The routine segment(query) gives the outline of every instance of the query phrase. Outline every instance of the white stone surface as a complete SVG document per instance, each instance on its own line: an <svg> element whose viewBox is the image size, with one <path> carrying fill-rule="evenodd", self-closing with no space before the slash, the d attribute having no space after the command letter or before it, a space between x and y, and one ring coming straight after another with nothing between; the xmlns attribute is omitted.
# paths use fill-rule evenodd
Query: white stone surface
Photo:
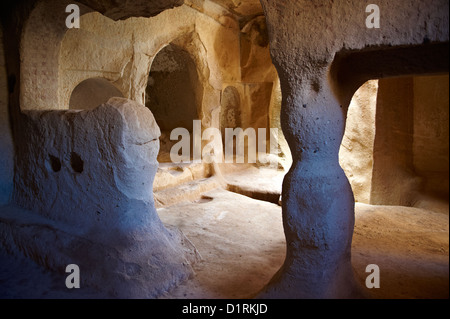
<svg viewBox="0 0 450 319"><path fill-rule="evenodd" d="M2 235L16 240L8 241L2 244L14 252L22 251L42 265L55 271L68 264L75 263L83 269L85 274L85 283L113 296L130 298L155 297L189 277L192 272L191 263L195 262L195 250L176 229L168 230L162 224L156 212L153 199L153 181L158 165L157 159L160 131L149 109L125 98L114 98L94 110L51 112L30 111L23 114L24 129L21 138L28 141L21 150L22 157L18 159L20 167L27 167L15 176L15 203L31 211L26 214L8 216L1 228ZM22 227L8 227L12 222Z"/></svg>

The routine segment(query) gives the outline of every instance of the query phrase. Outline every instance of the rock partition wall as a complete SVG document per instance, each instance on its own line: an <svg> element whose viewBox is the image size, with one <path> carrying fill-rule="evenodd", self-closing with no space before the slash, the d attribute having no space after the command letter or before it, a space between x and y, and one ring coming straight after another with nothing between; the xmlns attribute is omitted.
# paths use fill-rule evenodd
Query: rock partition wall
<svg viewBox="0 0 450 319"><path fill-rule="evenodd" d="M9 203L12 193L13 188L14 158L14 153L11 126L8 98L8 84L5 60L4 59L3 32L1 27L0 30L0 151L2 155L0 159L0 206Z"/></svg>
<svg viewBox="0 0 450 319"><path fill-rule="evenodd" d="M156 159L159 149L159 139L160 131L150 111L144 106L123 98L113 98L105 104L88 111L25 111L22 120L23 130L18 138L26 142L19 146L20 156L16 162L18 169L15 178L14 203L38 215L32 216L17 216L2 221L0 229L4 236L3 243L10 251L21 251L46 267L58 271L64 270L67 264L75 263L82 269L84 284L93 286L113 296L128 298L156 297L192 274L191 262L195 261L195 250L178 230L167 230L158 218L153 200L153 181L158 165ZM10 227L18 224L27 225L20 227ZM7 238L15 238L12 242Z"/></svg>
<svg viewBox="0 0 450 319"><path fill-rule="evenodd" d="M340 163L346 174L350 182L356 201L359 202L369 204L371 196L373 161L373 153L376 125L375 121L376 113L378 90L378 80L371 80L362 85L355 94L349 107L347 118L346 129L339 154L340 158Z"/></svg>
<svg viewBox="0 0 450 319"><path fill-rule="evenodd" d="M413 163L413 153L412 149L414 130L413 124L414 110L413 77L400 78L385 79L379 80L379 87L377 107L377 132L374 147L374 163L371 196L371 203L377 205L389 205L412 206L414 200L417 196L417 192L420 188L420 179L415 173Z"/></svg>
<svg viewBox="0 0 450 319"><path fill-rule="evenodd" d="M374 165L371 192L371 203L378 205L389 205L414 206L420 200L423 195L429 195L448 200L448 94L448 75L440 76L421 76L385 79L380 80L377 102L377 114L376 119L377 131L374 144Z"/></svg>
<svg viewBox="0 0 450 319"><path fill-rule="evenodd" d="M422 76L414 78L414 134L413 149L414 165L416 173L423 178L423 191L437 195L437 196L448 200L449 194L449 74L438 76Z"/></svg>

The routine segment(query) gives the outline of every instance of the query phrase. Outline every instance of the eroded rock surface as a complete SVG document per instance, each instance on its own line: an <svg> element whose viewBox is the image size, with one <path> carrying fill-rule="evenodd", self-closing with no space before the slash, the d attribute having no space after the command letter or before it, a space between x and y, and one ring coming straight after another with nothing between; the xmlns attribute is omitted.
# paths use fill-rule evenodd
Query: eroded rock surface
<svg viewBox="0 0 450 319"><path fill-rule="evenodd" d="M4 217L1 224L4 245L10 252L21 252L48 268L62 272L68 264L77 264L82 270L84 283L117 297L136 298L156 296L191 276L191 265L196 259L196 251L178 230L165 228L160 221L155 209L153 199L153 181L158 165L156 158L159 148L160 131L150 111L138 103L122 98L113 98L107 103L89 111L72 111L50 112L30 111L23 115L24 129L22 139L29 141L21 150L22 157L16 165L28 168L15 175L16 185L14 199L16 204L29 210L28 212ZM15 238L14 242L7 238Z"/></svg>

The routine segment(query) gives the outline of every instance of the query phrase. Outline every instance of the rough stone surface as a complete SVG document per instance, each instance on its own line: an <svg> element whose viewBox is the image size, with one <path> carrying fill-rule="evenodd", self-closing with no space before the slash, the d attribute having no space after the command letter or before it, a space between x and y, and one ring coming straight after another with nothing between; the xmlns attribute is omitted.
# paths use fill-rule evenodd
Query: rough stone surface
<svg viewBox="0 0 450 319"><path fill-rule="evenodd" d="M23 115L24 130L21 138L30 142L21 146L22 157L16 161L16 166L28 168L15 175L14 203L37 214L34 218L31 213L5 217L2 223L2 238L17 238L12 242L6 240L3 244L11 252L21 251L44 266L54 270L62 270L67 264L75 263L84 269L86 283L114 296L127 298L154 297L189 277L191 273L190 263L195 261L195 251L177 230L168 230L161 224L154 206L152 186L158 165L156 158L158 152L160 131L150 111L145 107L127 99L114 98L94 110L51 112L29 111Z"/></svg>
<svg viewBox="0 0 450 319"><path fill-rule="evenodd" d="M153 0L150 2L145 0L133 1L132 2L128 1L120 3L116 2L112 3L106 0L82 0L78 1L110 18L115 20L128 18L133 16L138 17L150 17L158 14L165 10L181 5L184 0Z"/></svg>
<svg viewBox="0 0 450 319"><path fill-rule="evenodd" d="M261 5L261 3L257 0L236 1L232 0L215 0L217 3L232 11L234 13L241 16L246 16L261 15L263 12Z"/></svg>
<svg viewBox="0 0 450 319"><path fill-rule="evenodd" d="M437 200L448 200L448 133L448 76L419 76L404 78L382 79L380 88L377 81L371 81L362 86L355 94L348 112L346 131L340 151L340 162L350 180L357 201L367 203L413 206L420 207L422 200L429 201L433 197Z"/></svg>
<svg viewBox="0 0 450 319"><path fill-rule="evenodd" d="M239 15L235 16L223 6L209 1L188 1L183 5L150 18L132 18L121 21L114 21L86 7L81 7L80 29L63 29L54 22L41 26L39 21L57 17L61 19L61 5L53 7L50 0L39 3L30 16L30 21L25 27L21 53L21 75L25 80L21 82L21 109L69 109L72 91L84 81L95 78L101 78L108 81L118 89L125 97L155 108L155 113L165 137L171 135L166 130L167 114L173 114L169 109L160 120L156 104L174 104L163 96L182 96L186 110L193 110L197 112L177 111L179 118L174 125L191 127L185 123L197 119L202 120L202 129L213 127L220 128L221 103L226 96L225 89L231 85L238 89L241 112L246 120L253 116L255 120L242 122L244 128L280 128L279 115L281 104L277 73L271 61L267 31L263 16L252 17L240 26ZM192 62L190 76L193 87L182 90L172 80L162 81L164 71L159 78L149 77L149 72L155 72L155 76L161 72L159 64L161 54L169 47L175 47ZM42 50L33 44L44 40L42 36L48 33L53 34L46 38ZM289 156L289 148L283 143L282 157ZM196 91L193 98L179 92ZM167 137L162 143L172 146ZM166 94L160 93L162 86L166 87ZM280 140L284 140L280 129ZM50 56L45 62L42 58ZM160 160L166 161L163 155ZM53 89L48 91L50 85Z"/></svg>
<svg viewBox="0 0 450 319"><path fill-rule="evenodd" d="M449 252L448 235L449 226L448 207L446 213L436 213L427 209L422 209L397 206L375 206L356 203L356 220L354 236L352 247L352 264L355 270L357 281L364 287L367 276L366 269L367 265L376 264L380 267L381 275L381 289L366 290L367 296L374 299L448 299L449 293L449 283L448 256Z"/></svg>
<svg viewBox="0 0 450 319"><path fill-rule="evenodd" d="M286 172L274 169L264 168L257 168L253 167L242 172L237 172L226 174L224 178L226 182L228 190L237 193L247 196L251 198L276 204L279 204L281 195L283 179Z"/></svg>
<svg viewBox="0 0 450 319"><path fill-rule="evenodd" d="M377 129L374 146L374 166L371 191L371 204L414 206L425 196L433 196L448 200L448 133L448 76L438 76L436 77L412 77L380 80L380 85L378 95L376 123Z"/></svg>
<svg viewBox="0 0 450 319"><path fill-rule="evenodd" d="M10 125L10 115L8 107L8 88L6 68L4 57L3 40L3 32L0 27L0 151L2 155L0 159L0 206L9 203L12 193L13 187L14 155L12 133Z"/></svg>
<svg viewBox="0 0 450 319"><path fill-rule="evenodd" d="M395 205L412 206L416 196L420 188L420 178L414 173L413 160L413 150L412 150L414 130L413 125L414 105L413 94L413 78L408 77L400 79L383 79L379 81L379 90L376 122L378 126L378 130L375 138L374 149L374 163L371 194L371 203L381 205ZM383 127L388 129L380 131Z"/></svg>
<svg viewBox="0 0 450 319"><path fill-rule="evenodd" d="M285 264L260 296L271 298L343 298L357 295L351 264L351 247L354 222L354 199L350 185L338 162L339 149L344 130L345 117L351 98L358 87L371 78L413 72L428 72L433 68L446 68L445 55L439 59L428 53L429 60L423 59L426 51L441 50L437 47L425 48L421 54L408 56L408 48L396 55L393 51L389 52L381 69L375 70L373 61L376 56L383 60L383 47L423 45L425 39L432 42L448 42L448 9L448 2L440 0L434 1L377 1L383 15L383 27L379 29L366 29L364 15L367 4L360 1L335 1L331 2L305 1L288 2L261 0L268 24L272 58L280 77L283 99L281 121L286 138L293 153L293 165L285 179L283 189L283 217L288 249ZM371 47L376 52L346 61L337 59L340 52L354 52L354 57L358 56L358 50ZM410 59L399 62L398 57L402 55ZM281 25L280 21L290 21Z"/></svg>
<svg viewBox="0 0 450 319"><path fill-rule="evenodd" d="M449 188L449 103L449 78L447 74L443 76L428 77L424 76L414 78L414 125L413 160L416 173L423 178L423 192L433 193L440 197L448 200Z"/></svg>
<svg viewBox="0 0 450 319"><path fill-rule="evenodd" d="M356 202L370 203L370 199L372 182L373 156L373 152L376 126L375 117L377 104L378 82L374 80L365 83L355 94L349 107L347 116L346 131L342 143L340 153L340 163L351 183Z"/></svg>

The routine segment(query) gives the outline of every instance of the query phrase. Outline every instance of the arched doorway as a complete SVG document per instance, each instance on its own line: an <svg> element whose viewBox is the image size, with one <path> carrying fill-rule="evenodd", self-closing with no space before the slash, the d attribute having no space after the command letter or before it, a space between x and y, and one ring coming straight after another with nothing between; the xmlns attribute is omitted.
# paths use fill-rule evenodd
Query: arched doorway
<svg viewBox="0 0 450 319"><path fill-rule="evenodd" d="M73 91L70 98L69 105L69 109L78 109L87 110L92 109L98 106L107 102L110 98L115 97L124 97L121 91L117 88L110 82L103 78L91 78L86 80L85 80L78 84Z"/></svg>
<svg viewBox="0 0 450 319"><path fill-rule="evenodd" d="M201 107L203 89L199 80L196 64L188 53L180 47L173 44L169 44L157 54L153 62L149 76L146 92L146 105L152 112L161 130L161 147L160 154L158 158L159 162L170 162L170 151L172 147L177 141L171 141L170 138L171 131L177 128L182 128L187 129L191 134L193 131L193 121L199 119L199 111Z"/></svg>

